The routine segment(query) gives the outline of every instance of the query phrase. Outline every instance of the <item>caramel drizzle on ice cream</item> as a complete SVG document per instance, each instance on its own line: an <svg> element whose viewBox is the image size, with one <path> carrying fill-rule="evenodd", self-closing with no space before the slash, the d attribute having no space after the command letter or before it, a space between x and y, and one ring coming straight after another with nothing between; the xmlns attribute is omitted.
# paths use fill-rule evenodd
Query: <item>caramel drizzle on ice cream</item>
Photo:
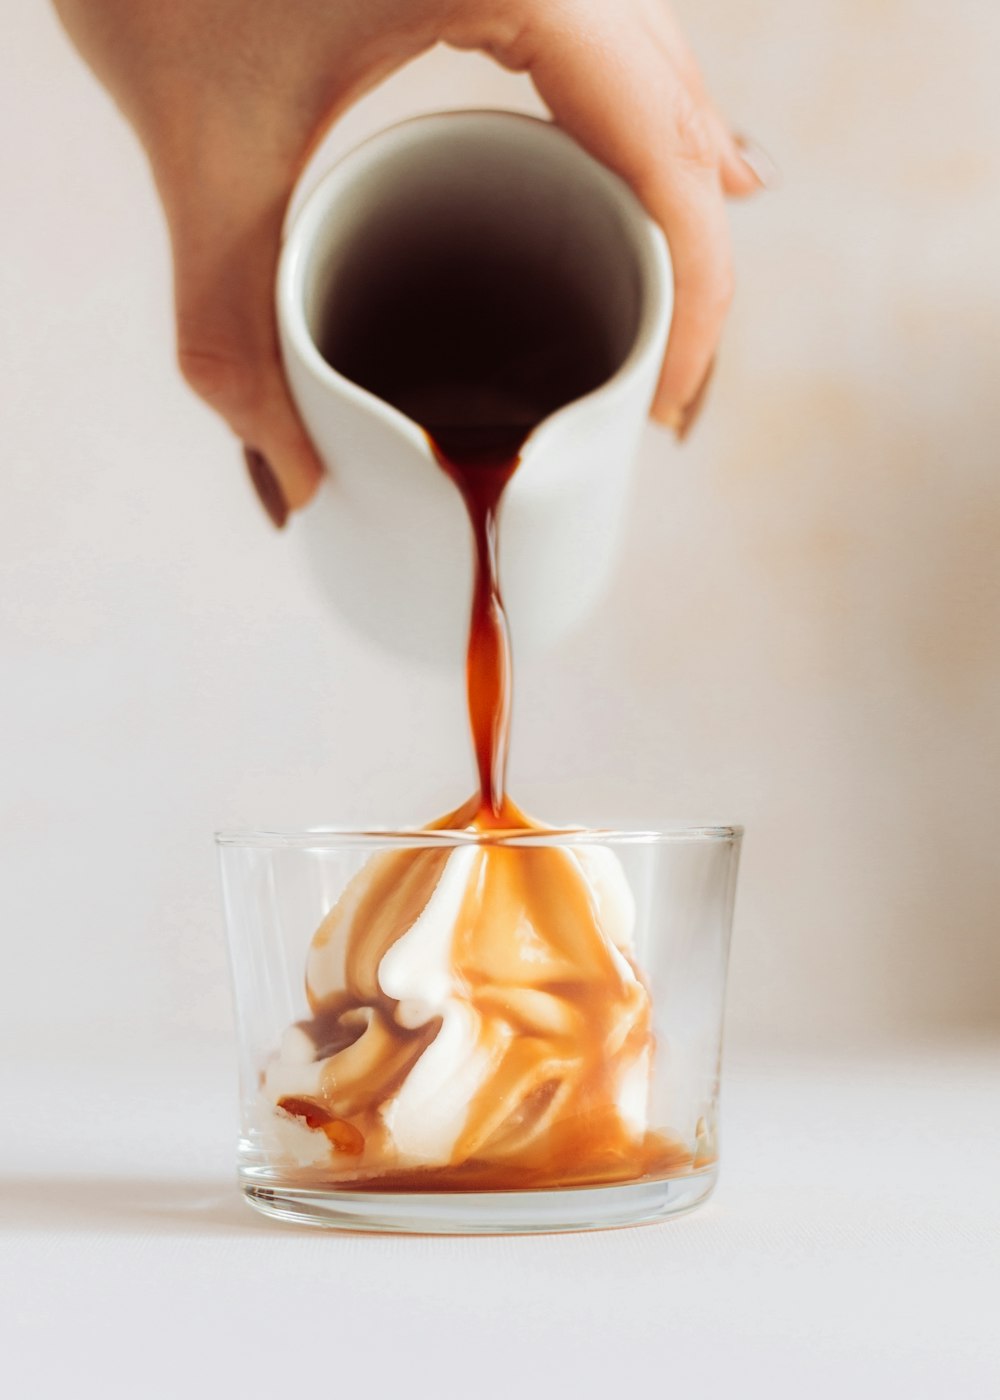
<svg viewBox="0 0 1000 1400"><path fill-rule="evenodd" d="M463 495L475 545L475 576L467 658L468 712L480 784L475 797L433 827L474 832L484 839L466 844L380 853L356 874L314 937L307 967L307 991L313 1018L292 1030L265 1078L265 1091L277 1106L290 1154L308 1178L382 1190L501 1190L624 1181L682 1170L692 1162L687 1149L647 1130L652 1044L650 997L632 958L634 907L627 881L614 854L598 846L535 846L505 842L498 833L542 831L505 794L511 695L510 641L497 568L497 517L504 490L516 468L526 429L437 427L430 438L438 461Z"/></svg>

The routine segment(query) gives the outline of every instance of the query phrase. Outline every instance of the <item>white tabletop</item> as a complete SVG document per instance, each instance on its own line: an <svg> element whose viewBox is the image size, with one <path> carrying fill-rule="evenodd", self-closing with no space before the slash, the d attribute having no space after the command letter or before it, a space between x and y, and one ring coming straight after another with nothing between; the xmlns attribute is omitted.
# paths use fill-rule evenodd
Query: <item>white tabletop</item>
<svg viewBox="0 0 1000 1400"><path fill-rule="evenodd" d="M724 1106L724 1174L715 1198L699 1212L662 1225L592 1235L445 1239L340 1235L270 1222L244 1206L232 1177L233 1094L229 1065L219 1053L114 1071L86 1061L8 1072L1 1081L5 1141L0 1189L0 1375L13 1372L12 1397L359 1396L789 1396L991 1397L1000 1394L1000 1049L994 1046L797 1062L746 1060L728 1067Z"/></svg>

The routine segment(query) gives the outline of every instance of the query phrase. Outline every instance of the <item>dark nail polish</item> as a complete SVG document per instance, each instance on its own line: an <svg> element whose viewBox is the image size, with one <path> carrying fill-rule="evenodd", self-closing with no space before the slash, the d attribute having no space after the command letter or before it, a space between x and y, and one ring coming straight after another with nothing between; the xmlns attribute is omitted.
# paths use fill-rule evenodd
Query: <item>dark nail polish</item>
<svg viewBox="0 0 1000 1400"><path fill-rule="evenodd" d="M699 416L715 369L716 360L713 358L695 395L685 407L681 415L680 422L676 430L677 439L682 442L687 438Z"/></svg>
<svg viewBox="0 0 1000 1400"><path fill-rule="evenodd" d="M249 476L264 509L275 527L279 529L283 528L288 518L289 510L280 485L269 463L262 453L253 447L243 446L244 458Z"/></svg>
<svg viewBox="0 0 1000 1400"><path fill-rule="evenodd" d="M742 158L762 189L773 190L781 186L781 176L777 166L765 150L750 138L737 133L733 138Z"/></svg>

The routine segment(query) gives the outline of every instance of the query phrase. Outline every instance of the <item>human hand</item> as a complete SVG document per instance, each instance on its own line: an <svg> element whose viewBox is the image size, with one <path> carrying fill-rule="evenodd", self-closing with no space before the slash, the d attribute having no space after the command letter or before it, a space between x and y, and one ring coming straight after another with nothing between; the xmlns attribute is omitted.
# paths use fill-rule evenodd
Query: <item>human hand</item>
<svg viewBox="0 0 1000 1400"><path fill-rule="evenodd" d="M725 196L751 194L767 177L757 153L734 138L706 94L697 65L666 5L655 0L466 0L169 0L56 0L56 7L75 44L133 125L148 154L170 230L174 264L178 361L189 385L224 418L244 443L248 469L268 513L277 526L311 498L323 470L290 399L281 367L273 306L273 285L284 214L297 177L323 132L355 100L409 60L438 42L487 53L508 69L527 72L558 123L596 157L623 175L668 236L675 276L675 312L652 415L684 437L700 406L733 288Z"/></svg>

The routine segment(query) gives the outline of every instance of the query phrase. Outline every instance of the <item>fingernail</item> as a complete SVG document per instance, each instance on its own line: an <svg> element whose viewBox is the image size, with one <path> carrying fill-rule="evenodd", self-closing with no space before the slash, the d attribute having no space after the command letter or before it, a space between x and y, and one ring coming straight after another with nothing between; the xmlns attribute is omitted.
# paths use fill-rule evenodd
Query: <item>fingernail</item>
<svg viewBox="0 0 1000 1400"><path fill-rule="evenodd" d="M751 139L741 134L736 134L734 140L742 159L762 188L769 190L777 189L782 183L780 171L774 162L764 149Z"/></svg>
<svg viewBox="0 0 1000 1400"><path fill-rule="evenodd" d="M276 528L283 529L290 512L277 478L265 456L255 448L248 446L243 447L244 458L249 476L264 509Z"/></svg>
<svg viewBox="0 0 1000 1400"><path fill-rule="evenodd" d="M679 416L679 421L674 430L679 442L685 442L700 415L714 371L716 362L713 358L697 391L694 396L681 412Z"/></svg>
<svg viewBox="0 0 1000 1400"><path fill-rule="evenodd" d="M684 411L681 407L671 406L663 408L654 409L652 416L656 422L677 434L683 422Z"/></svg>

